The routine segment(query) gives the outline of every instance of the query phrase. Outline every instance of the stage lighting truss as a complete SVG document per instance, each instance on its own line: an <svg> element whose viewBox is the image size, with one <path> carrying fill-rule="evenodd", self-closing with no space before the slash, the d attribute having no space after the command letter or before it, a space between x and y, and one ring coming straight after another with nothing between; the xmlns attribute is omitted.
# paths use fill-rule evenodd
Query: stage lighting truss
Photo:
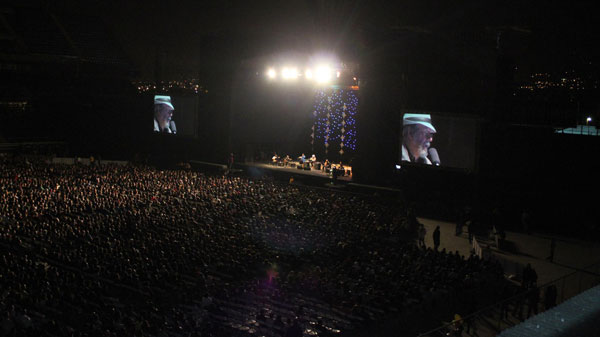
<svg viewBox="0 0 600 337"><path fill-rule="evenodd" d="M313 78L313 74L311 69L306 69L305 74L305 78L308 80L312 80Z"/></svg>
<svg viewBox="0 0 600 337"><path fill-rule="evenodd" d="M280 67L272 66L267 69L265 74L267 79L275 82L304 83L319 86L341 86L351 88L354 90L358 89L358 80L354 72L355 68L348 67L343 64L341 66L335 67L325 63L319 64L317 63L312 66L304 68L304 72L297 70L303 68L288 64ZM296 82L301 78L305 79L301 82Z"/></svg>
<svg viewBox="0 0 600 337"><path fill-rule="evenodd" d="M279 72L274 68L268 68L266 72L267 79L273 80L277 79L279 74L281 79L286 81L291 80L295 80L300 77L304 77L308 81L313 81L320 84L326 84L330 82L335 75L338 79L340 76L340 71L333 70L331 67L324 65L315 68L314 70L309 68L304 71L304 74L301 74L296 67L282 67Z"/></svg>
<svg viewBox="0 0 600 337"><path fill-rule="evenodd" d="M317 83L325 84L331 81L332 75L332 71L330 67L328 66L323 65L318 67L317 66L315 73L315 79Z"/></svg>
<svg viewBox="0 0 600 337"><path fill-rule="evenodd" d="M293 80L297 79L299 75L297 69L297 68L288 67L284 67L281 72L283 80Z"/></svg>

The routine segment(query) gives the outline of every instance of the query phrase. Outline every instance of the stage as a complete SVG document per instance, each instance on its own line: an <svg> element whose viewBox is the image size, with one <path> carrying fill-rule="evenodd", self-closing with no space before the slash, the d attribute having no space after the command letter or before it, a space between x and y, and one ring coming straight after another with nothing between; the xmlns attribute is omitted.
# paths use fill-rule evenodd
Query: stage
<svg viewBox="0 0 600 337"><path fill-rule="evenodd" d="M310 167L310 169L303 168L298 168L299 164L296 162L290 162L287 166L283 166L280 164L253 162L248 162L241 164L236 164L236 166L242 166L253 167L268 170L274 173L280 173L287 174L291 176L298 175L309 176L327 179L333 179L331 172L324 172L323 170ZM348 182L352 182L352 168L348 166L344 166L344 174L339 174L337 178L338 181Z"/></svg>

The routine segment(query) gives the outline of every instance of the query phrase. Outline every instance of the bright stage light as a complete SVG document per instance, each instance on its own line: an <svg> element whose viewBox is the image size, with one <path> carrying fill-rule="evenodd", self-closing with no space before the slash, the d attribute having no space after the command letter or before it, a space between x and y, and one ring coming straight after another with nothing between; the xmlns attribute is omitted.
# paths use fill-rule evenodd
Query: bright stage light
<svg viewBox="0 0 600 337"><path fill-rule="evenodd" d="M290 68L284 67L282 70L282 77L285 79L296 79L298 76L298 72L296 68Z"/></svg>
<svg viewBox="0 0 600 337"><path fill-rule="evenodd" d="M312 71L309 69L308 68L305 72L305 77L308 79L312 79L313 77Z"/></svg>
<svg viewBox="0 0 600 337"><path fill-rule="evenodd" d="M330 81L331 79L331 69L327 66L321 66L316 69L315 76L316 81L320 83L325 83Z"/></svg>
<svg viewBox="0 0 600 337"><path fill-rule="evenodd" d="M270 79L274 79L276 77L276 73L275 69L272 68L268 69L267 74L267 75Z"/></svg>

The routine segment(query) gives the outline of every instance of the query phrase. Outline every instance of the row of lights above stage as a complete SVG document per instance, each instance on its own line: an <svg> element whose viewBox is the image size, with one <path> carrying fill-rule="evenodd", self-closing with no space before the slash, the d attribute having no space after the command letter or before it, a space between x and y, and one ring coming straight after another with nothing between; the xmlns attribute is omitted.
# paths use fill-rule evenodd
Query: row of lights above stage
<svg viewBox="0 0 600 337"><path fill-rule="evenodd" d="M339 68L337 69L333 67L325 65L321 65L313 68L307 68L302 70L297 67L291 66L285 66L277 68L273 67L268 68L265 73L267 79L272 82L285 82L292 83L302 81L306 83L311 83L319 85L331 85L354 86L357 90L358 82L356 76L347 69Z"/></svg>
<svg viewBox="0 0 600 337"><path fill-rule="evenodd" d="M338 78L340 77L340 71L335 71L331 68L327 66L321 66L314 69L306 69L303 73L298 70L298 68L292 67L282 67L278 72L276 68L269 68L267 71L267 78L271 80L275 80L279 79L286 80L296 80L303 77L307 80L311 80L320 83L328 83L332 80L334 76Z"/></svg>

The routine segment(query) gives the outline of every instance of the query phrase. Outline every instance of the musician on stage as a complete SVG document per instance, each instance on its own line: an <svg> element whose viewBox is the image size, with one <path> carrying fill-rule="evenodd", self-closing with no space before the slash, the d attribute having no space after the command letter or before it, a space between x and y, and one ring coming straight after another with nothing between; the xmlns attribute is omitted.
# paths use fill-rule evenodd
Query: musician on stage
<svg viewBox="0 0 600 337"><path fill-rule="evenodd" d="M317 160L315 153L314 155L313 153L309 160L311 167L314 166L314 165Z"/></svg>
<svg viewBox="0 0 600 337"><path fill-rule="evenodd" d="M327 158L323 164L323 167L322 168L323 172L327 172L328 169L330 169L330 165L331 165L328 159Z"/></svg>
<svg viewBox="0 0 600 337"><path fill-rule="evenodd" d="M291 158L289 155L286 155L284 159L283 158L284 166L286 166L287 168L287 166L292 159Z"/></svg>
<svg viewBox="0 0 600 337"><path fill-rule="evenodd" d="M339 172L340 170L339 174L343 176L345 175L345 169L341 160L338 167Z"/></svg>
<svg viewBox="0 0 600 337"><path fill-rule="evenodd" d="M277 154L278 153L274 153L274 156L272 158L272 164L277 165L278 162L280 158Z"/></svg>
<svg viewBox="0 0 600 337"><path fill-rule="evenodd" d="M302 165L306 160L306 157L304 153L302 153L302 155L298 157L299 160Z"/></svg>

